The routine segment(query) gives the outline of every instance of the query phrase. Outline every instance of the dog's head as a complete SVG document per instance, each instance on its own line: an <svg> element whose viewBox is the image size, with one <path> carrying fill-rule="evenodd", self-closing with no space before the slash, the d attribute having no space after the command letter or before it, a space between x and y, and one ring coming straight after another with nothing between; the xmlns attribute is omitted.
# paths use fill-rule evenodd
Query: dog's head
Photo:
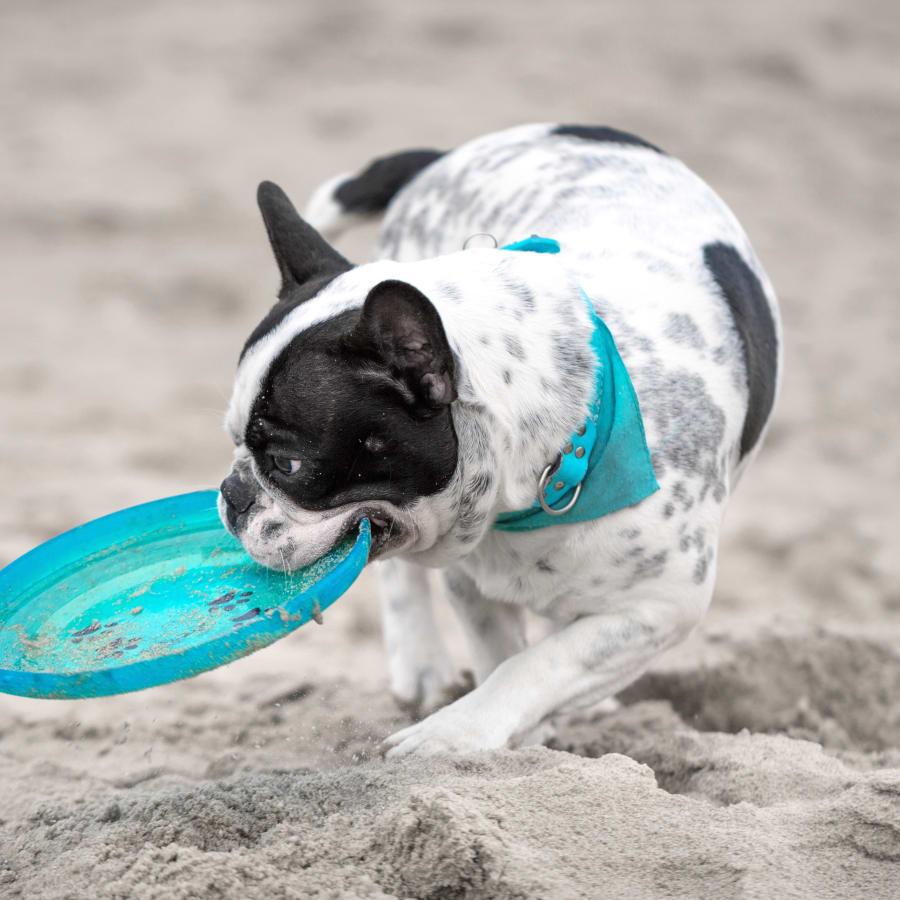
<svg viewBox="0 0 900 900"><path fill-rule="evenodd" d="M223 521L256 560L272 568L295 569L316 560L368 516L373 526L373 556L407 548L420 542L423 523L413 510L424 499L445 490L456 470L458 449L450 408L456 397L454 358L438 313L427 297L409 283L395 279L377 280L378 263L356 269L300 217L280 187L264 181L257 197L282 279L278 302L252 333L241 356L227 426L237 447L232 470L222 483L218 507ZM361 269L370 269L369 277L360 279Z"/></svg>

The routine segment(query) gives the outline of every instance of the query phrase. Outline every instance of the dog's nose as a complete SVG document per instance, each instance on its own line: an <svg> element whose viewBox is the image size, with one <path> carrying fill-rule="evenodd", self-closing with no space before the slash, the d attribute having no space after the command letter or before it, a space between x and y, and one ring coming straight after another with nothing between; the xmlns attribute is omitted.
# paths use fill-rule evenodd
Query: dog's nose
<svg viewBox="0 0 900 900"><path fill-rule="evenodd" d="M256 495L255 489L244 481L236 473L230 473L223 481L220 487L221 494L225 501L226 505L239 514L245 513L253 503Z"/></svg>

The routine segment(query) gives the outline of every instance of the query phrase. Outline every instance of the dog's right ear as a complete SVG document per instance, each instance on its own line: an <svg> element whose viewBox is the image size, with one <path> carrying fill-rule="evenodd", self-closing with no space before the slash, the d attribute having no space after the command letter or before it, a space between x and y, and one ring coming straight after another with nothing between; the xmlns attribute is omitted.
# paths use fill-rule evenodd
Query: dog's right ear
<svg viewBox="0 0 900 900"><path fill-rule="evenodd" d="M282 280L279 296L283 300L293 287L301 285L315 278L334 276L350 269L352 265L339 253L311 226L303 220L283 190L272 182L264 181L258 186L257 199Z"/></svg>
<svg viewBox="0 0 900 900"><path fill-rule="evenodd" d="M386 280L373 287L365 299L358 322L347 339L348 346L378 361L406 384L420 414L428 416L450 405L457 397L455 382L455 361L439 314L429 299L411 284L396 280Z"/></svg>

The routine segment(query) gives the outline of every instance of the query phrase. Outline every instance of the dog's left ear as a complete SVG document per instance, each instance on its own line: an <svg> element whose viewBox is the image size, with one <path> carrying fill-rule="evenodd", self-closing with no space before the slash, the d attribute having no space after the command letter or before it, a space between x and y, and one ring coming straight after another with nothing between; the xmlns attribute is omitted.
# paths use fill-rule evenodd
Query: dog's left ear
<svg viewBox="0 0 900 900"><path fill-rule="evenodd" d="M418 407L435 412L456 400L454 359L439 314L427 297L410 284L395 279L378 283L366 297L360 319L351 336L351 344L357 349L376 358L403 380L416 399Z"/></svg>
<svg viewBox="0 0 900 900"><path fill-rule="evenodd" d="M283 190L273 182L265 181L258 186L257 200L282 278L282 286L278 297L283 298L294 287L324 276L334 276L350 269L352 265L336 250L310 225L301 217Z"/></svg>

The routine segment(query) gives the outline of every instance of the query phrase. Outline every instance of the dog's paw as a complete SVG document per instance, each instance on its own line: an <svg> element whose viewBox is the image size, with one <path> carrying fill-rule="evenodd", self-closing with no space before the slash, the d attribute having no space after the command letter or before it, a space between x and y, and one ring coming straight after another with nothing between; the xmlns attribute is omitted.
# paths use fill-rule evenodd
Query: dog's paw
<svg viewBox="0 0 900 900"><path fill-rule="evenodd" d="M467 753L500 748L507 745L508 735L493 721L488 718L468 714L465 704L457 702L434 713L423 720L392 734L381 743L381 754L391 759L413 754L428 755L447 753Z"/></svg>

